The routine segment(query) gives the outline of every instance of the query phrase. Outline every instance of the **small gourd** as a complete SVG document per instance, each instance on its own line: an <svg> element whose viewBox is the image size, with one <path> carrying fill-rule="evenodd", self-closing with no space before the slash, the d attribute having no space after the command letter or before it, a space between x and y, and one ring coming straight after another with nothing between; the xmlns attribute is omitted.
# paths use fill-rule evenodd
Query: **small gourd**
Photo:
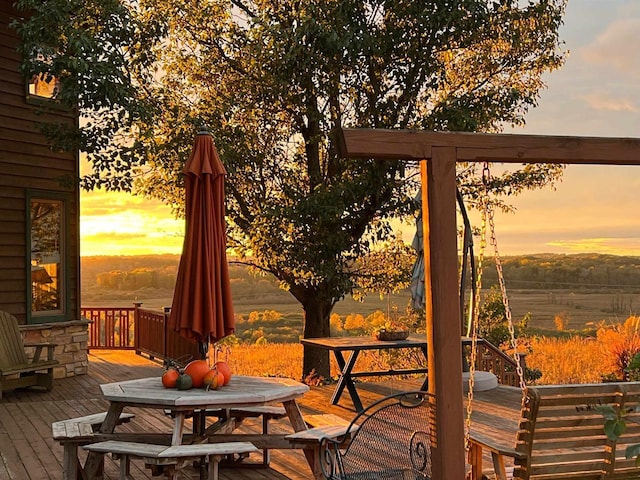
<svg viewBox="0 0 640 480"><path fill-rule="evenodd" d="M187 390L192 388L193 386L193 382L192 378L189 374L183 373L178 376L178 377L176 381L176 388L179 390Z"/></svg>

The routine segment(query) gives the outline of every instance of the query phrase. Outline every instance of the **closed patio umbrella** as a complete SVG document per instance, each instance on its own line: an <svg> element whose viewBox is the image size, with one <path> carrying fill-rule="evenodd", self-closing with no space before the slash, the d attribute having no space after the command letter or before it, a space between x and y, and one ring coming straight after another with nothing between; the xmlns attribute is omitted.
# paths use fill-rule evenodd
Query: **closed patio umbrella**
<svg viewBox="0 0 640 480"><path fill-rule="evenodd" d="M185 177L185 213L186 227L182 255L180 261L169 320L169 327L188 339L199 343L202 358L206 358L209 342L214 343L235 331L235 325L226 252L224 177L226 173L211 136L207 131L200 131L196 137L191 155L183 169Z"/></svg>
<svg viewBox="0 0 640 480"><path fill-rule="evenodd" d="M473 236L470 221L464 204L464 200L459 190L456 189L457 200L464 223L462 260L459 297L460 301L461 329L470 335L471 323L473 312L476 287L476 270L473 246ZM423 233L421 191L418 191L414 201L419 210L416 220L416 231L411 245L416 251L416 258L413 268L410 289L413 309L422 312L425 308L425 261L423 247ZM468 269L470 269L471 276L470 283L472 292L470 299L472 303L469 311L468 322L464 320L465 304L465 292L467 285Z"/></svg>

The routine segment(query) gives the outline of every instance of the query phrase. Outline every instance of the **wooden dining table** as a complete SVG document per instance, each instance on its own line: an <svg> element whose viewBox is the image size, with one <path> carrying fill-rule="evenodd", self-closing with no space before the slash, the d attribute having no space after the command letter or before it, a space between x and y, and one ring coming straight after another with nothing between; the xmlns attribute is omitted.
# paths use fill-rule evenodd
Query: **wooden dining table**
<svg viewBox="0 0 640 480"><path fill-rule="evenodd" d="M379 340L370 336L354 336L310 338L300 339L303 345L325 349L333 352L336 362L340 369L340 375L331 399L332 405L337 405L346 387L356 411L361 412L364 408L353 379L364 377L393 375L426 374L428 371L426 367L427 361L427 341L425 335L417 334L410 334L407 339L397 340ZM424 366L418 366L411 368L380 370L354 371L359 354L364 351L379 350L399 350L412 349L420 349L424 358ZM471 345L472 339L468 337L461 337L462 345ZM425 375L421 390L428 390L428 376ZM345 352L349 352L348 358L343 357ZM479 338L478 343L483 341Z"/></svg>
<svg viewBox="0 0 640 480"><path fill-rule="evenodd" d="M228 385L216 390L193 389L183 390L164 388L160 377L155 377L104 384L100 386L103 395L109 402L109 408L105 419L95 439L101 440L123 438L122 434L113 432L125 407L133 407L163 410L174 419L170 439L170 445L180 445L184 443L249 441L259 448L273 448L280 449L293 448L283 434L260 433L254 434L243 434L235 431L241 421L231 416L227 416L202 430L197 427L205 423L202 417L213 411L237 409L282 404L295 433L308 429L296 400L309 391L309 386L287 378L234 376ZM85 464L85 472L88 478L92 478L99 473L101 466L100 456L91 451ZM167 442L168 436L161 438L156 434L149 432L126 433L128 441L139 441L148 443L154 438ZM304 450L312 471L317 463L313 457L316 452ZM193 428L189 436L185 432L185 422L188 417L193 417ZM314 477L318 477L318 472L313 472Z"/></svg>

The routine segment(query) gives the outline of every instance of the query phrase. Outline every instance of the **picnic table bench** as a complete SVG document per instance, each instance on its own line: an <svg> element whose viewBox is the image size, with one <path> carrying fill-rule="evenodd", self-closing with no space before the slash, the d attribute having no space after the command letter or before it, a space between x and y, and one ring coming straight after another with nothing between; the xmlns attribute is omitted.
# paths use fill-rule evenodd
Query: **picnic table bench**
<svg viewBox="0 0 640 480"><path fill-rule="evenodd" d="M82 472L78 457L78 447L91 443L94 439L94 435L100 428L106 417L107 412L103 412L85 416L62 420L52 423L52 435L54 440L60 443L63 447L63 480L74 480L77 478L82 478ZM122 412L119 417L118 424L129 422L135 415Z"/></svg>
<svg viewBox="0 0 640 480"><path fill-rule="evenodd" d="M189 462L206 458L208 466L208 480L218 480L218 464L225 455L256 452L257 448L252 444L248 442L209 443L192 445L177 445L171 446L143 443L110 440L87 445L82 448L89 451L101 453L109 453L120 460L120 480L129 480L130 457L141 458L147 467L151 468L153 476L164 474L168 479L175 480L179 470Z"/></svg>

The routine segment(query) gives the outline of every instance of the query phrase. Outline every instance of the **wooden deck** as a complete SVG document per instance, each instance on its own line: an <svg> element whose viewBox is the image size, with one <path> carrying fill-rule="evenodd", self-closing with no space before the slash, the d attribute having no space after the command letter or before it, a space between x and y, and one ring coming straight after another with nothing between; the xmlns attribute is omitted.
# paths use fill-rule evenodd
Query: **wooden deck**
<svg viewBox="0 0 640 480"><path fill-rule="evenodd" d="M59 480L62 476L62 447L52 439L51 422L104 411L108 408L108 402L102 398L99 385L103 383L161 375L161 365L128 351L97 351L90 353L89 374L66 379L55 380L53 390L49 392L30 390L6 391L0 403L0 480ZM221 468L221 480L254 480L281 479L300 480L310 478L311 474L303 454L297 451L272 451L271 468ZM350 420L356 414L348 397L341 399L341 406L330 406L329 401L334 385L313 387L301 400L302 414L333 413ZM166 432L171 430L171 421L160 413L147 410L130 409L136 416L132 422L118 427L119 431L149 431ZM360 389L365 404L370 403L389 390L381 384L370 390ZM132 475L134 479L154 479L139 461L132 462ZM108 458L105 463L105 480L118 479L117 464ZM273 432L293 431L284 420L271 422L270 427ZM256 420L248 419L240 429L248 431L260 431L261 426ZM194 469L190 478L199 478ZM260 455L254 460L260 463Z"/></svg>
<svg viewBox="0 0 640 480"><path fill-rule="evenodd" d="M108 403L101 395L99 384L160 375L162 370L161 365L128 351L104 351L96 350L89 355L89 374L56 381L52 391L20 390L6 392L0 403L0 480L59 480L62 475L62 447L52 439L51 422L106 411ZM222 467L220 480L306 480L312 476L302 452L272 450L270 468L259 467L251 468ZM496 399L494 395L478 394L474 401L474 417L483 422L494 422L497 417L510 424L516 421L520 406L518 389L510 389L505 397ZM355 411L348 395L343 395L338 406L329 405L335 384L323 386L315 386L299 401L303 415L332 413L349 420L355 416ZM396 379L358 384L358 390L365 406L381 397L398 391L418 389L423 379L401 380ZM118 427L119 431L147 431L168 432L171 428L171 420L160 413L132 408L128 410L137 415L132 422ZM139 461L133 460L131 473L134 479L155 480ZM118 479L117 464L108 458L105 463L105 480ZM292 432L286 420L271 421L270 426L272 432ZM248 418L240 429L247 432L259 432L262 425L258 421ZM189 473L192 479L199 478L195 469ZM260 455L256 455L255 464L261 461Z"/></svg>

